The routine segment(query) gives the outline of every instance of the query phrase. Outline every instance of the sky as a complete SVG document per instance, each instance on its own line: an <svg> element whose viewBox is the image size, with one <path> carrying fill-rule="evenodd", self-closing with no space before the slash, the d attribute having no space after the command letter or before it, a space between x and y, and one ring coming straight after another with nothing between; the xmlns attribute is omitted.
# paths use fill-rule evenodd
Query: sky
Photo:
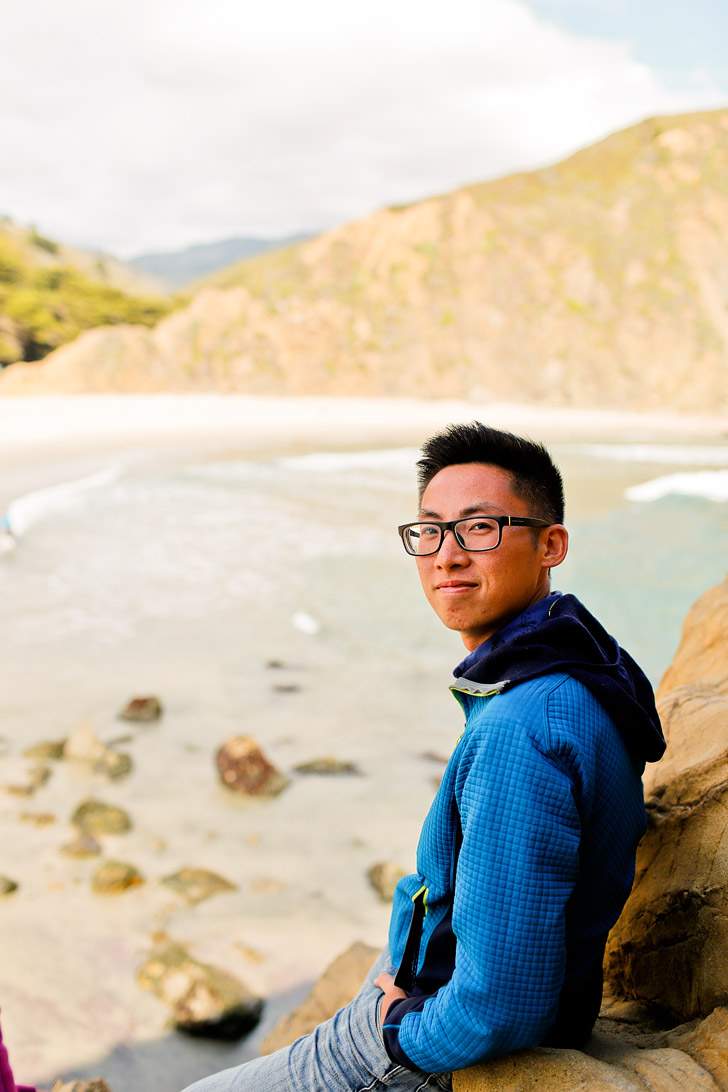
<svg viewBox="0 0 728 1092"><path fill-rule="evenodd" d="M385 205L405 203L512 172L542 166L648 116L728 106L728 2L722 0L380 0L34 0L5 6L0 47L0 213L61 241L126 257L239 235L270 237L318 231L367 215Z"/></svg>

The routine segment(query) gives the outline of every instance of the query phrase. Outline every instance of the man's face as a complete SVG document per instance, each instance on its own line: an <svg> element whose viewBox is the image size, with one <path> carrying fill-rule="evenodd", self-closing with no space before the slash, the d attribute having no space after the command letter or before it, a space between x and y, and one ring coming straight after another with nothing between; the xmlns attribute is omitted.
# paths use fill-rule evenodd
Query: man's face
<svg viewBox="0 0 728 1092"><path fill-rule="evenodd" d="M501 543L496 549L485 552L469 552L460 547L452 532L447 532L438 554L416 558L419 575L426 597L443 623L449 628L460 632L465 647L471 651L530 605L550 592L549 567L560 562L566 550L564 530L563 550L555 561L550 527L541 530L536 540L530 527L503 527ZM496 515L539 516L512 489L512 474L496 466L473 463L448 466L431 479L424 493L419 518L446 521L479 514Z"/></svg>

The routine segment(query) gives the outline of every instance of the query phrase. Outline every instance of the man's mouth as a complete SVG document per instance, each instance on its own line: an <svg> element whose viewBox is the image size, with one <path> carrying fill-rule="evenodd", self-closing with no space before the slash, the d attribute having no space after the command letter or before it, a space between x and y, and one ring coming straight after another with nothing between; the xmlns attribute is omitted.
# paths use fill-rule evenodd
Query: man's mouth
<svg viewBox="0 0 728 1092"><path fill-rule="evenodd" d="M477 586L474 582L456 581L447 581L441 583L436 586L436 590L446 594L454 594L468 592Z"/></svg>

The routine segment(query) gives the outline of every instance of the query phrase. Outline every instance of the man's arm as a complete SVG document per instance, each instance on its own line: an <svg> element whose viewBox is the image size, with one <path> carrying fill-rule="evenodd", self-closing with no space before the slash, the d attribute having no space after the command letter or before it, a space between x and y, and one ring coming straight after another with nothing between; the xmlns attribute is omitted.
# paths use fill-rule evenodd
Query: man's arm
<svg viewBox="0 0 728 1092"><path fill-rule="evenodd" d="M535 736L520 720L500 720L468 740L461 764L463 778L457 791L463 834L454 895L453 929L456 939L456 961L452 980L430 997L393 998L382 1026L389 1054L402 1064L432 1072L448 1071L540 1041L554 1021L565 970L565 908L578 876L580 832L574 780L566 768L535 743Z"/></svg>

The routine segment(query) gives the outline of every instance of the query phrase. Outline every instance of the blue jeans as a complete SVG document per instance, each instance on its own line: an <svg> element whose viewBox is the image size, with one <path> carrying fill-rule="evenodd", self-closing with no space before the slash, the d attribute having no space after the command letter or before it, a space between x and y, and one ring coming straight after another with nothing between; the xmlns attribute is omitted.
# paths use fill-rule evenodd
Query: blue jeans
<svg viewBox="0 0 728 1092"><path fill-rule="evenodd" d="M309 1034L270 1055L258 1058L240 1066L225 1070L190 1085L184 1092L386 1092L452 1092L451 1074L429 1074L411 1071L393 1062L384 1049L379 1013L382 991L374 985L374 979L382 972L395 974L386 946L353 1001Z"/></svg>

